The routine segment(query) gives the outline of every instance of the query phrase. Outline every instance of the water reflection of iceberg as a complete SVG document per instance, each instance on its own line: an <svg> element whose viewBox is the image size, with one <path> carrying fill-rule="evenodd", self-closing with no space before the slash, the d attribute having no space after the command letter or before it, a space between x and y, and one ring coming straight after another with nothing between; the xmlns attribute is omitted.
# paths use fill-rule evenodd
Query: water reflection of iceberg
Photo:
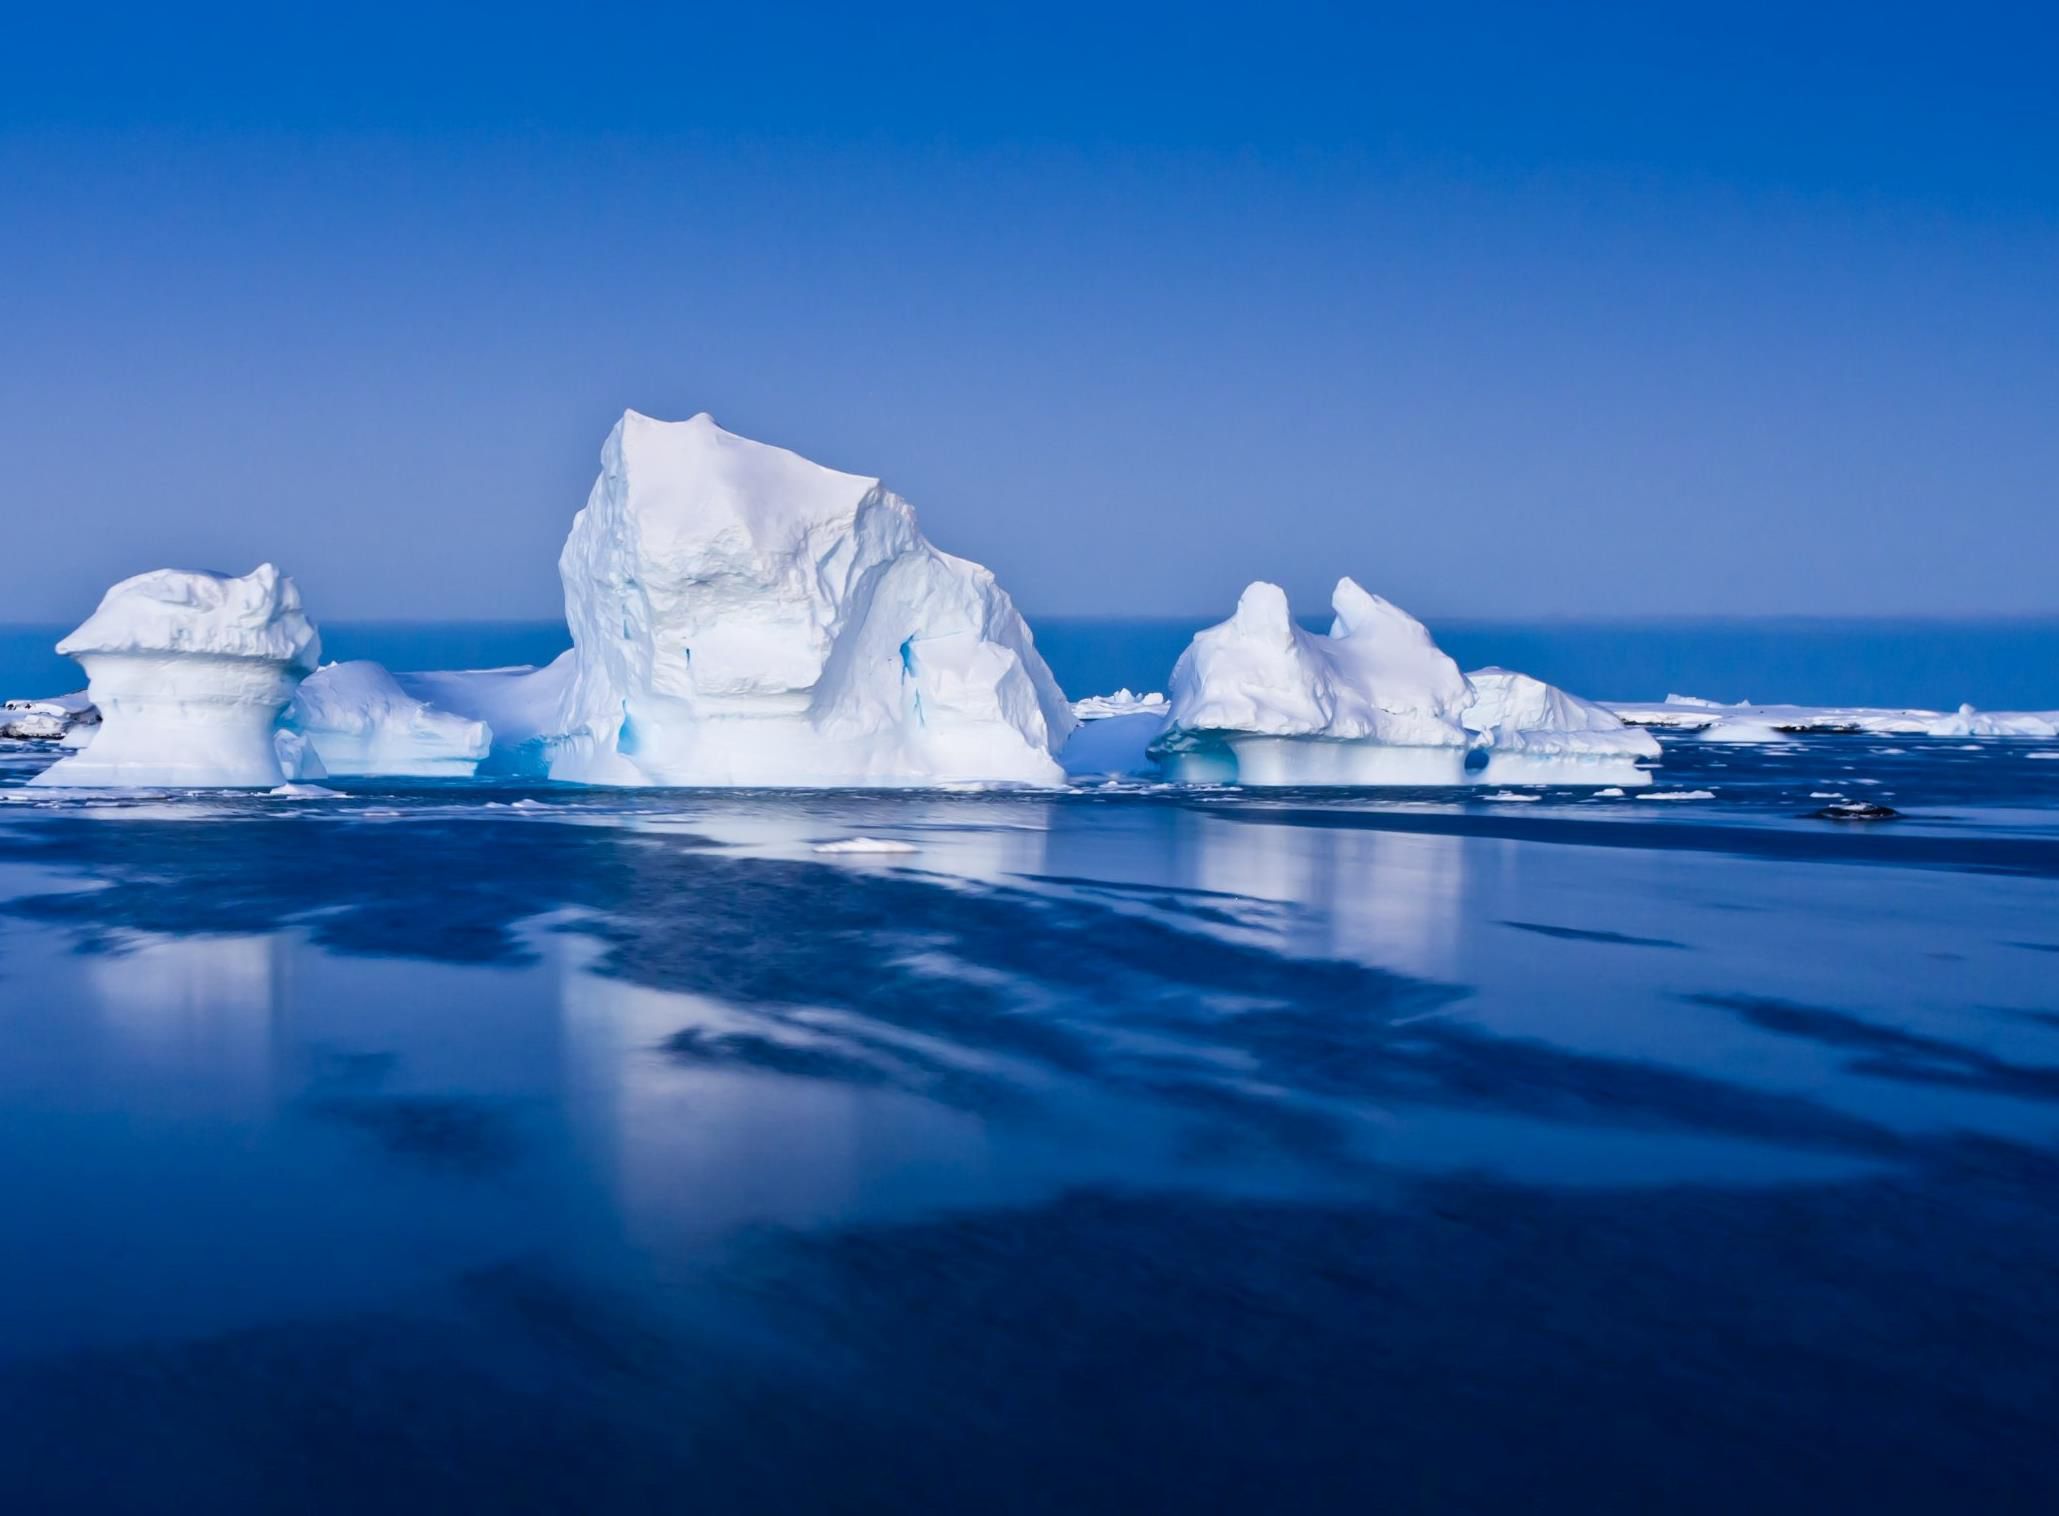
<svg viewBox="0 0 2059 1516"><path fill-rule="evenodd" d="M134 936L114 950L85 958L85 979L97 1008L103 1054L110 1071L132 1073L137 1090L211 1113L266 1110L274 1103L278 1089L274 1049L274 1015L284 999L286 947L277 934L234 936Z"/></svg>
<svg viewBox="0 0 2059 1516"><path fill-rule="evenodd" d="M1339 828L1316 828L1227 820L1187 811L1179 831L1178 852L1187 886L1286 902L1294 908L1281 916L1282 948L1298 956L1336 957L1375 965L1423 979L1458 980L1466 870L1463 838Z"/></svg>
<svg viewBox="0 0 2059 1516"><path fill-rule="evenodd" d="M953 1174L976 1184L986 1151L985 1133L977 1119L905 1093L828 1079L792 1078L739 1066L707 1066L670 1056L664 1045L684 1030L768 1036L768 1021L706 997L646 987L590 971L576 948L566 954L562 979L567 1080L575 1126L592 1145L596 1172L612 1184L622 1224L634 1243L664 1251L706 1239L736 1225L757 1222L803 1225L918 1201Z"/></svg>

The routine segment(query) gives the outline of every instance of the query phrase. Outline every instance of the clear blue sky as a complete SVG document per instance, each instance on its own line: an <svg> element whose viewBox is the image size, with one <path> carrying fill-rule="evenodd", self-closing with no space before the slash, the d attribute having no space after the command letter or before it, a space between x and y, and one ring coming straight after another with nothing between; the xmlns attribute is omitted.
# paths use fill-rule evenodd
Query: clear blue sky
<svg viewBox="0 0 2059 1516"><path fill-rule="evenodd" d="M1221 615L1248 577L1278 578L1311 611L1343 571L1426 615L2059 611L2059 33L2052 7L1625 4L1621 6L981 7L532 7L12 7L0 61L0 618L72 619L114 578L154 566L286 566L320 617L554 615L556 552L615 414L713 412L726 426L886 480L914 501L939 545L987 561L1032 612Z"/></svg>

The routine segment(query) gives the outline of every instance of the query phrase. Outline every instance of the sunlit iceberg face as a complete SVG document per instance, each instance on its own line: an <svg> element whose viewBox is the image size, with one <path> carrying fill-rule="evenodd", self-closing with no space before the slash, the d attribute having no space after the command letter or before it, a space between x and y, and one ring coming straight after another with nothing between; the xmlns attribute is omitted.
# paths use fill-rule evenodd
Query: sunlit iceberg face
<svg viewBox="0 0 2059 1516"><path fill-rule="evenodd" d="M285 778L273 744L280 713L319 658L320 641L292 580L268 563L240 578L193 571L158 570L112 586L92 616L58 644L58 651L78 659L88 674L88 695L103 719L90 747L55 764L32 782L57 786L275 786Z"/></svg>
<svg viewBox="0 0 2059 1516"><path fill-rule="evenodd" d="M1332 595L1335 619L1328 637L1317 637L1294 624L1284 591L1263 581L1247 587L1232 618L1197 634L1175 667L1170 686L1167 727L1151 748L1168 778L1177 782L1264 785L1453 785L1465 782L1468 735L1460 719L1472 693L1463 674L1414 618L1345 578Z"/></svg>
<svg viewBox="0 0 2059 1516"><path fill-rule="evenodd" d="M1262 581L1247 587L1232 618L1195 636L1173 672L1167 723L1149 751L1174 782L1286 786L1450 786L1472 782L1628 785L1648 782L1638 762L1659 758L1657 742L1594 704L1525 675L1491 667L1469 677L1438 647L1424 625L1345 577L1333 593L1334 622L1324 638L1295 625L1283 590Z"/></svg>
<svg viewBox="0 0 2059 1516"><path fill-rule="evenodd" d="M559 560L576 655L551 771L555 778L626 784L897 784L968 780L1051 783L1061 776L1052 755L1072 727L1072 715L1013 605L984 568L939 552L920 535L911 507L879 484L725 432L706 416L668 424L629 412L607 440L600 476Z"/></svg>
<svg viewBox="0 0 2059 1516"><path fill-rule="evenodd" d="M1528 675L1492 667L1467 674L1474 695L1462 718L1477 747L1475 778L1486 784L1565 784L1632 787L1650 784L1650 775L1641 764L1658 762L1662 752L1655 736L1628 725L1607 709Z"/></svg>

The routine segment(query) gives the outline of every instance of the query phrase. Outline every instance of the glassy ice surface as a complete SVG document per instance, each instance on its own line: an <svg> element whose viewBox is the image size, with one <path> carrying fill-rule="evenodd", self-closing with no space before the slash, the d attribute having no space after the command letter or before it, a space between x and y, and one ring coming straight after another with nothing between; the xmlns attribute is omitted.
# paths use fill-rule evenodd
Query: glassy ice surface
<svg viewBox="0 0 2059 1516"><path fill-rule="evenodd" d="M24 791L48 751L0 764L0 1510L364 1510L2050 1509L2059 1492L2053 1365L2059 1345L2059 763L2036 744L1820 737L1743 750L1672 739L1650 792L1495 792L617 793L491 783L339 784L340 799ZM1902 819L1859 826L1809 818L1835 796L1896 806ZM861 836L916 851L817 852Z"/></svg>

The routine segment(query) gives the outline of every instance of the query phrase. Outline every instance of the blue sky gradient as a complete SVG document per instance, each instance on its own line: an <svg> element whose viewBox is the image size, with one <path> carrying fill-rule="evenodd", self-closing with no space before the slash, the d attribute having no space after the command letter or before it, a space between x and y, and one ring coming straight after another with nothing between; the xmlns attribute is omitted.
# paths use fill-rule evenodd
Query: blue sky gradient
<svg viewBox="0 0 2059 1516"><path fill-rule="evenodd" d="M1344 571L1426 616L2059 612L2059 21L2048 7L1034 7L975 17L963 7L678 9L361 6L308 18L279 7L12 14L0 62L0 494L8 620L73 619L116 577L162 564L242 569L270 557L300 579L316 618L549 616L558 605L554 558L615 414L696 412L899 488L941 546L987 561L1031 612L1220 616L1250 576L1275 577L1310 611Z"/></svg>

